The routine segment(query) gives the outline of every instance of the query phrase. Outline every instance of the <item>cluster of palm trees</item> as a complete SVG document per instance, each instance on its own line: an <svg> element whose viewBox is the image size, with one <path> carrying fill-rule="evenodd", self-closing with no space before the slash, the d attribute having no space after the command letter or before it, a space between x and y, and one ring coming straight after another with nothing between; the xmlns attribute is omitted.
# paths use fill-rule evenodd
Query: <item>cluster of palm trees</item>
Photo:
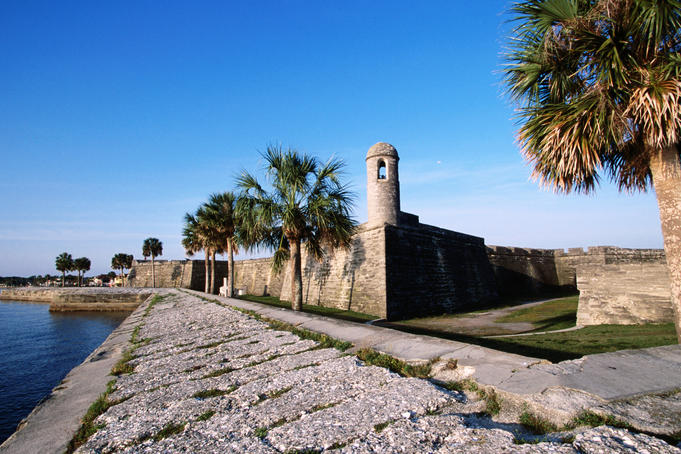
<svg viewBox="0 0 681 454"><path fill-rule="evenodd" d="M134 259L133 255L124 253L117 253L112 257L111 264L111 268L114 270L121 270L121 278L122 286L125 286L125 269L129 269L132 267L132 263Z"/></svg>
<svg viewBox="0 0 681 454"><path fill-rule="evenodd" d="M84 277L84 273L90 270L91 266L90 258L84 257L73 259L71 254L64 252L56 257L55 264L57 270L62 272L62 288L65 284L66 272L74 271L78 271L78 286L82 286L82 278Z"/></svg>
<svg viewBox="0 0 681 454"><path fill-rule="evenodd" d="M348 247L356 225L350 214L353 198L346 185L340 182L344 163L336 158L323 163L316 158L277 146L269 146L262 156L265 163L265 185L261 184L256 177L245 171L237 178L236 185L239 192L226 192L213 194L193 213L186 213L182 244L189 256L203 250L205 255L206 293L214 293L215 269L215 255L228 253L228 275L227 296L234 295L234 254L241 248L247 250L266 248L274 250L272 265L275 271L280 271L287 261L290 267L292 308L300 311L302 307L302 287L301 246L317 259L321 259L327 251L339 247Z"/></svg>

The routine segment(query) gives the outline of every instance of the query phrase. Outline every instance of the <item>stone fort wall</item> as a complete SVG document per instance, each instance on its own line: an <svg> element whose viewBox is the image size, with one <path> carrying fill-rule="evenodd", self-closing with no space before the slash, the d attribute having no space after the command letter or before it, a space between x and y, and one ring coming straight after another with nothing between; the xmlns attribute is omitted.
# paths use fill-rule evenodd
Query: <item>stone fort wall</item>
<svg viewBox="0 0 681 454"><path fill-rule="evenodd" d="M493 246L485 247L483 239L422 224L415 217L399 226L386 224L379 227L360 226L349 250L339 250L318 262L303 251L303 303L356 311L393 319L423 316L469 309L491 304L500 297L537 297L579 291L578 325L613 323L624 324L666 322L671 319L671 301L668 271L663 250L597 247L554 250ZM235 288L254 295L270 295L290 300L291 278L287 267L278 274L271 271L271 258L235 261ZM179 287L204 290L204 260L157 260L156 265L157 287ZM136 287L151 287L151 261L136 261L128 277L129 286ZM219 259L216 263L216 292L227 273L228 263Z"/></svg>
<svg viewBox="0 0 681 454"><path fill-rule="evenodd" d="M672 320L670 281L663 249L629 249L606 246L590 247L586 251L580 248L561 250L532 249L491 246L488 250L489 259L493 266L500 295L510 297L548 295L566 291L580 291L577 319L578 325L611 324L661 323Z"/></svg>
<svg viewBox="0 0 681 454"><path fill-rule="evenodd" d="M483 239L421 224L413 216L411 225L394 226L387 224L376 227L360 226L349 249L329 254L320 262L307 255L303 248L303 304L318 305L366 313L389 319L396 319L445 313L489 303L497 299L493 272L487 258ZM291 294L291 278L288 268L277 275L270 271L270 258L235 262L235 287L256 295L269 294L288 300Z"/></svg>
<svg viewBox="0 0 681 454"><path fill-rule="evenodd" d="M205 260L155 260L156 287L185 288L196 290L203 291L205 287ZM126 280L129 287L152 287L152 269L151 260L135 260ZM216 290L222 284L222 278L227 276L228 265L226 261L216 260L215 286Z"/></svg>

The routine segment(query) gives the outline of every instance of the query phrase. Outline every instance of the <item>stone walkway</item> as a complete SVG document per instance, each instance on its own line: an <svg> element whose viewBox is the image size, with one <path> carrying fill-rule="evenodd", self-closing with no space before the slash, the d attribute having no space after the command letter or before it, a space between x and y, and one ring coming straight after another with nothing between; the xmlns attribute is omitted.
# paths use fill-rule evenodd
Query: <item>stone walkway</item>
<svg viewBox="0 0 681 454"><path fill-rule="evenodd" d="M518 452L524 453L681 452L662 440L624 430L604 427L548 436L545 441L534 444L515 444L514 440L521 429L518 425L497 423L480 414L481 405L462 393L448 391L425 380L401 377L382 368L365 365L354 356L331 348L322 348L313 340L304 340L286 331L277 331L248 315L186 293L171 291L145 315L143 306L134 313L140 319L138 338L147 340L134 353L134 373L120 376L109 399L118 402L96 420L101 427L78 452L172 453L179 452L233 452L238 453L315 452L326 450L342 453L406 452L413 453L485 453Z"/></svg>

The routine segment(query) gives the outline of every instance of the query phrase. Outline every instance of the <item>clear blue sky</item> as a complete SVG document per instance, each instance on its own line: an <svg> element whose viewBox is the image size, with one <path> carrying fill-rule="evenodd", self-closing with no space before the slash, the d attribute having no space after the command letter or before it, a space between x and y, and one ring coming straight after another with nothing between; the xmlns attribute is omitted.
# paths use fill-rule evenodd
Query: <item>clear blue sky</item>
<svg viewBox="0 0 681 454"><path fill-rule="evenodd" d="M347 160L347 176L357 193L356 220L366 221L364 154L377 141L391 142L400 152L402 210L420 215L422 222L484 237L487 244L556 248L601 245L662 248L655 194L621 195L606 181L594 196L558 195L544 191L529 179L530 170L520 157L515 140L514 108L503 95L500 77L501 54L509 30L506 1L331 1L99 2L8 0L0 3L0 189L0 275L57 274L53 259L63 251L92 258L92 273L108 272L112 254L122 251L140 257L143 239L152 235L164 242L164 258L185 258L180 243L183 213L194 210L213 192L234 189L234 176L242 169L259 172L259 152L269 143L281 143L325 159L333 155Z"/></svg>

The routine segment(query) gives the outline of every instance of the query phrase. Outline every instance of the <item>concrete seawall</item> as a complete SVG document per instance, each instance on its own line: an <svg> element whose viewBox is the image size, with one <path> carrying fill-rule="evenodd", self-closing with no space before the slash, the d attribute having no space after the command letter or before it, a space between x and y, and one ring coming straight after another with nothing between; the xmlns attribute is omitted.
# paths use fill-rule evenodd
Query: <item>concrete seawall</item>
<svg viewBox="0 0 681 454"><path fill-rule="evenodd" d="M137 288L104 288L100 287L90 288L51 288L29 287L30 288L4 289L0 294L0 300L7 300L41 302L50 303L50 311L56 312L77 311L132 311L148 298L151 293L151 289Z"/></svg>
<svg viewBox="0 0 681 454"><path fill-rule="evenodd" d="M119 361L128 345L132 331L138 323L146 304L142 304L138 309L129 316L79 365L70 371L62 381L43 402L38 405L18 426L17 431L0 446L0 453L64 453L68 444L80 425L80 420L89 407L106 388L107 383L113 378L108 374L115 363Z"/></svg>

